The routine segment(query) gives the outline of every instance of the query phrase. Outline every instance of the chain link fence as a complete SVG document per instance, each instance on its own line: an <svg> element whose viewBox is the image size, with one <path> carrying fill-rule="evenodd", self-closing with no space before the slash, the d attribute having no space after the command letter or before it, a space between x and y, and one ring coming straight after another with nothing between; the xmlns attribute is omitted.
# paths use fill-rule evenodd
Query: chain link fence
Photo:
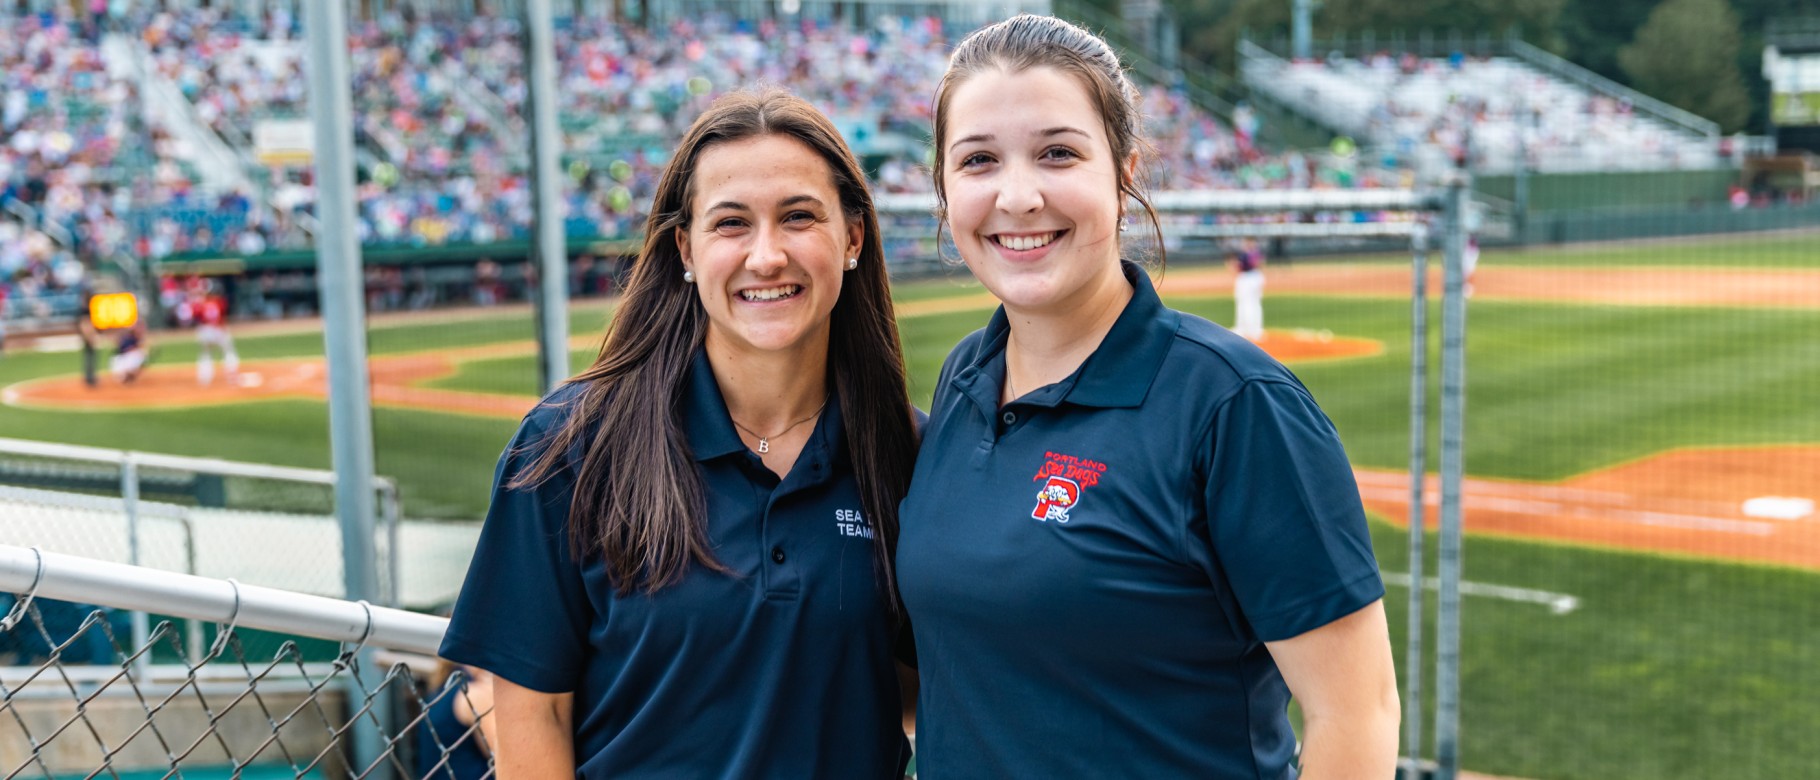
<svg viewBox="0 0 1820 780"><path fill-rule="evenodd" d="M447 622L439 618L237 583L90 560L0 545L0 591L21 593L0 598L6 616L0 620L0 777L442 778L448 780L489 777L490 680L430 658ZM153 604L179 618L219 623L205 649L193 646L174 620L162 621L140 642L124 631L118 616Z"/></svg>

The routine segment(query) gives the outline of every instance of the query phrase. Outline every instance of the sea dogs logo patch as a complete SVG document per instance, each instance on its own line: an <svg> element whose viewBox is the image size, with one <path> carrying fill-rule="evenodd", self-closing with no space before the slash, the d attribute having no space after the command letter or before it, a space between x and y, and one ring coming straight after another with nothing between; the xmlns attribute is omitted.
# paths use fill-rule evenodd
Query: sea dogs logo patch
<svg viewBox="0 0 1820 780"><path fill-rule="evenodd" d="M1033 476L1033 481L1042 483L1032 515L1033 520L1067 523L1070 519L1070 512L1082 501L1084 489L1098 484L1107 467L1102 462L1047 451L1043 467Z"/></svg>
<svg viewBox="0 0 1820 780"><path fill-rule="evenodd" d="M1080 486L1075 481L1059 476L1051 476L1037 497L1037 503L1032 514L1033 519L1041 521L1053 520L1059 523L1068 523L1070 510L1078 503L1080 496Z"/></svg>

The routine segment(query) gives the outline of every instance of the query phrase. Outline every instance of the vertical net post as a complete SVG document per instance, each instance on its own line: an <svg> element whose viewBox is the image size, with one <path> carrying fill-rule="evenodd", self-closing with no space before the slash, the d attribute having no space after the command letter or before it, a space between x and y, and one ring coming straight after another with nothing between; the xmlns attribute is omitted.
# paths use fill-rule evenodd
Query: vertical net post
<svg viewBox="0 0 1820 780"><path fill-rule="evenodd" d="M1423 669L1425 554L1425 501L1427 389L1427 229L1419 223L1411 237L1412 268L1409 502L1409 560L1408 631L1406 639L1404 715L1405 755L1401 771L1401 780L1419 780L1423 743L1422 673Z"/></svg>
<svg viewBox="0 0 1820 780"><path fill-rule="evenodd" d="M374 548L373 438L366 353L362 253L355 233L354 165L346 10L340 2L306 3L305 26L308 50L308 91L314 127L319 232L316 250L330 391L331 450L335 474L336 513L340 519L344 579L349 600L376 600ZM363 719L352 731L353 763L370 767L383 750L382 736ZM344 685L350 708L368 687L358 678L373 669L368 657L353 668Z"/></svg>
<svg viewBox="0 0 1820 780"><path fill-rule="evenodd" d="M551 0L525 0L528 76L531 104L536 257L540 274L534 296L539 345L540 393L548 393L569 376L566 251L560 175L558 168L561 139L558 126L556 71L553 37L554 29Z"/></svg>
<svg viewBox="0 0 1820 780"><path fill-rule="evenodd" d="M1456 780L1459 766L1459 704L1461 581L1463 566L1462 502L1465 383L1464 347L1466 320L1463 265L1468 173L1462 169L1453 171L1447 195L1445 218L1445 250L1443 304L1441 424L1441 532L1439 546L1439 608L1437 628L1436 756L1439 780Z"/></svg>

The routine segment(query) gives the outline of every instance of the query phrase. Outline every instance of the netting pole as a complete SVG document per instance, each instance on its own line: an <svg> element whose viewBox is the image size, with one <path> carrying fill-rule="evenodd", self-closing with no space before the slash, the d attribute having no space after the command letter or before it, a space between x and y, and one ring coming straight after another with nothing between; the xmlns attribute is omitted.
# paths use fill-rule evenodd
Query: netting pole
<svg viewBox="0 0 1820 780"><path fill-rule="evenodd" d="M1409 560L1408 631L1406 639L1404 717L1405 749L1401 780L1420 780L1420 766L1424 727L1422 701L1425 563L1425 500L1427 389L1427 229L1418 223L1412 235L1412 307L1410 388L1409 537L1408 544Z"/></svg>
<svg viewBox="0 0 1820 780"><path fill-rule="evenodd" d="M553 36L554 27L550 0L525 0L528 75L531 104L536 262L540 273L534 299L539 342L540 394L548 393L569 376L567 299L568 301L564 206L558 167L561 142L557 122L557 94Z"/></svg>
<svg viewBox="0 0 1820 780"><path fill-rule="evenodd" d="M1441 531L1439 543L1439 599L1437 631L1436 754L1439 780L1455 780L1459 766L1459 735L1461 612L1460 584L1463 568L1462 499L1465 384L1464 346L1466 330L1463 263L1468 173L1460 168L1451 173L1445 209L1441 419Z"/></svg>
<svg viewBox="0 0 1820 780"><path fill-rule="evenodd" d="M315 244L329 383L332 463L335 473L335 507L340 521L345 595L348 600L378 601L374 547L375 512L373 440L366 351L362 257L354 227L356 223L353 165L351 103L348 69L346 8L342 2L306 2L308 94L314 129L314 162L319 228ZM368 767L382 754L384 742L376 723L363 719L351 729L354 765ZM361 705L363 686L359 676L372 676L372 651L366 649L344 687L350 714Z"/></svg>

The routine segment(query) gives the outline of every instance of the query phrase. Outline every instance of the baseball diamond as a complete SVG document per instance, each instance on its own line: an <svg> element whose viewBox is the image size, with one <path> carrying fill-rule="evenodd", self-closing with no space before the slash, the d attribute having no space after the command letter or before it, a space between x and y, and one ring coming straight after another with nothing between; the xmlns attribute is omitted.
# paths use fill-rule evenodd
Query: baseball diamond
<svg viewBox="0 0 1820 780"><path fill-rule="evenodd" d="M1550 777L1564 755L1623 777L1639 766L1658 766L1652 777L1682 776L1682 766L1718 767L1729 753L1668 757L1613 746L1651 741L1624 724L1646 723L1625 668L1652 669L1695 719L1750 705L1786 714L1753 738L1774 743L1820 714L1799 683L1766 697L1744 677L1676 678L1690 651L1796 681L1808 666L1797 649L1820 640L1787 619L1820 593L1820 518L1787 509L1820 496L1820 419L1793 388L1820 384L1820 356L1805 333L1820 332L1820 272L1803 252L1753 256L1750 241L1666 245L1660 263L1583 267L1601 248L1487 254L1472 305L1465 523L1470 543L1467 653L1490 664L1465 680L1474 748L1468 765L1515 777ZM163 335L149 369L132 385L81 386L73 354L10 351L0 363L0 425L9 435L310 466L327 463L319 334L307 320L236 326L240 381L197 386L187 339ZM371 328L373 389L381 471L399 479L408 517L478 518L494 453L531 400L535 374L525 307L500 307L377 316ZM1270 332L1261 344L1301 376L1336 420L1368 507L1393 524L1407 522L1406 448L1408 268L1399 262L1301 261L1271 271ZM937 281L904 285L899 303L914 398L926 404L937 362L956 338L981 323L994 302L971 285ZM1179 306L1223 322L1230 316L1230 271L1177 264L1161 274L1160 288ZM1534 726L1551 718L1532 698L1497 694L1512 685L1538 686L1597 718L1609 735L1600 751L1575 753L1586 735ZM583 303L574 309L571 363L587 361L611 304ZM1651 623L1698 630L1702 645L1642 644L1613 634ZM1387 522L1373 528L1379 557L1387 572L1407 571L1400 530ZM1492 596L1499 592L1567 595L1577 606L1565 612ZM1586 627L1603 624L1607 658L1587 656ZM1680 259L1697 254L1735 259L1694 269ZM1694 407L1674 402L1678 391L1704 399Z"/></svg>

